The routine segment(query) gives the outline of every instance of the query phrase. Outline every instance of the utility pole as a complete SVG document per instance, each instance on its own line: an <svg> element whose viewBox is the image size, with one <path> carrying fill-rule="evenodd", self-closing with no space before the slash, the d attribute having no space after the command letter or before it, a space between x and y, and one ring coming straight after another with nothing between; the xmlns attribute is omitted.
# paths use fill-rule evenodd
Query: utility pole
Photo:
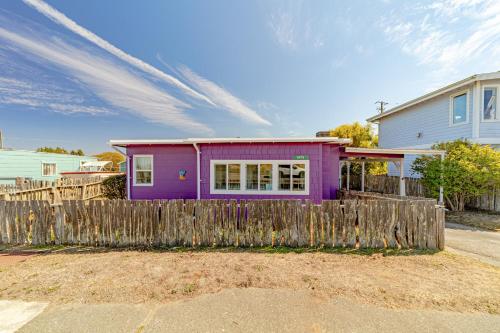
<svg viewBox="0 0 500 333"><path fill-rule="evenodd" d="M3 141L2 132L0 129L0 149L3 149Z"/></svg>
<svg viewBox="0 0 500 333"><path fill-rule="evenodd" d="M380 112L378 113L383 113L385 110L385 105L389 105L387 104L389 103L381 100L378 101L374 103L376 104L380 104L379 105L377 108L377 110Z"/></svg>

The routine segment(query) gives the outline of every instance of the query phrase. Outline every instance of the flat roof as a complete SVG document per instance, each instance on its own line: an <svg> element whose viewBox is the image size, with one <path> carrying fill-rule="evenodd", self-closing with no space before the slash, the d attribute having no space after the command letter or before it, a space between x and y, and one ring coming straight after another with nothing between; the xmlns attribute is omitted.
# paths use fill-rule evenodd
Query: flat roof
<svg viewBox="0 0 500 333"><path fill-rule="evenodd" d="M109 145L123 147L134 145L177 145L181 144L220 143L315 143L338 144L344 145L352 143L352 139L333 137L277 137L273 138L197 138L175 139L149 139L127 140L109 140Z"/></svg>
<svg viewBox="0 0 500 333"><path fill-rule="evenodd" d="M453 83L439 89L430 92L419 97L406 102L377 115L371 117L366 120L369 122L373 122L390 115L403 110L407 108L423 102L443 94L459 88L473 83L477 81L485 80L500 79L500 70L499 72L495 72L479 74L476 74L459 81Z"/></svg>
<svg viewBox="0 0 500 333"><path fill-rule="evenodd" d="M413 155L441 155L447 152L443 150L423 149L402 149L380 148L367 148L349 147L345 147L345 153L372 154L397 154L402 155L406 154Z"/></svg>

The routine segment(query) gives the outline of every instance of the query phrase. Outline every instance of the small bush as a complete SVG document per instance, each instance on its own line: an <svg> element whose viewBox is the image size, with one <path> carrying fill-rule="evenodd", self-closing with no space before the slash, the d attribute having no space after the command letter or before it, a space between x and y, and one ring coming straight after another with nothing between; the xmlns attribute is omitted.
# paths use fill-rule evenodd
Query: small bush
<svg viewBox="0 0 500 333"><path fill-rule="evenodd" d="M126 188L126 175L117 175L108 178L103 181L103 194L106 198L111 199L127 199Z"/></svg>

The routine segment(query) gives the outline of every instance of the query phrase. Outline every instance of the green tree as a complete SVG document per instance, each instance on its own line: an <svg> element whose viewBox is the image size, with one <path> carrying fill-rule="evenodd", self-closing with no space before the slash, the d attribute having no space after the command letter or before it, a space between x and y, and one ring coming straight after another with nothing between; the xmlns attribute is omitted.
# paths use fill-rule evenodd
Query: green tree
<svg viewBox="0 0 500 333"><path fill-rule="evenodd" d="M126 158L121 154L117 152L104 152L96 155L94 156L97 157L99 161L110 161L112 162L111 171L119 171L119 163L123 162Z"/></svg>
<svg viewBox="0 0 500 333"><path fill-rule="evenodd" d="M56 148L50 147L41 147L36 150L38 152L54 153L59 154L68 154L73 155L84 156L84 153L82 149L74 150L72 150L69 152L65 149L61 147L54 147Z"/></svg>
<svg viewBox="0 0 500 333"><path fill-rule="evenodd" d="M433 148L446 151L446 156L442 162L440 157L430 156L422 156L416 159L412 166L412 170L421 175L423 184L432 196L437 198L439 195L439 187L443 185L444 199L448 207L454 211L463 211L468 200L488 192L500 186L500 152L497 152L489 146L483 146L476 144L472 144L463 140L457 140L452 142L442 143L434 145Z"/></svg>
<svg viewBox="0 0 500 333"><path fill-rule="evenodd" d="M353 122L355 123L341 125L329 131L329 135L335 137L352 139L350 146L354 147L369 148L374 148L378 146L378 137L374 132L372 126L369 124L363 125L358 122ZM367 173L377 175L387 173L387 163L383 162L370 162L365 165ZM361 175L361 167L359 163L352 163L351 170L353 175Z"/></svg>

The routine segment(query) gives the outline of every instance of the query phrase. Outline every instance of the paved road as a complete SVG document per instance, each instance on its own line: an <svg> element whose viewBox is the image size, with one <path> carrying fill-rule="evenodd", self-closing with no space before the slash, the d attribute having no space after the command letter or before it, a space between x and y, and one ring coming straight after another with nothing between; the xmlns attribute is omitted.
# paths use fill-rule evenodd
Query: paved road
<svg viewBox="0 0 500 333"><path fill-rule="evenodd" d="M59 305L49 305L42 313L22 327L18 332L131 332L136 333L171 332L336 332L497 332L500 325L500 316L484 314L465 314L449 312L405 310L388 309L369 305L358 304L342 298L326 299L319 298L306 291L277 290L248 288L249 289L229 289L217 294L207 294L188 300L159 305L104 304L98 305L81 304ZM7 318L0 313L0 324Z"/></svg>
<svg viewBox="0 0 500 333"><path fill-rule="evenodd" d="M500 267L500 232L485 231L475 228L453 223L446 223L445 236L445 243L448 251L468 256L493 265Z"/></svg>

